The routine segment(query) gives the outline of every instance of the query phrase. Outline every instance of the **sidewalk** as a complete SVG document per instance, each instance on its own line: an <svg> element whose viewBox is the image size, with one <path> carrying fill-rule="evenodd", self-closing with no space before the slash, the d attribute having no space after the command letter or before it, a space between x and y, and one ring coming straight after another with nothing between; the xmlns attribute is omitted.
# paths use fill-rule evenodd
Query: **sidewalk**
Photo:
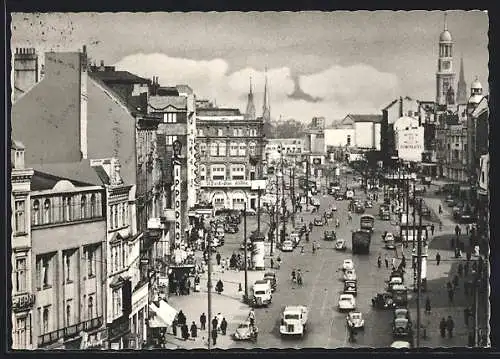
<svg viewBox="0 0 500 359"><path fill-rule="evenodd" d="M225 318L228 323L227 333L224 337L219 331L215 348L226 349L233 343L231 336L238 324L247 318L249 311L249 307L242 302L244 292L238 290L240 282L244 291L244 271L239 272L231 270L226 270L222 272L218 265L213 265L212 284L212 318L219 313ZM208 277L206 272L201 275L201 292L192 292L188 295L182 296L176 296L174 295L169 298L169 304L177 310L182 310L186 316L188 328L194 320L198 328L198 337L194 339L191 338L186 341L180 339L180 329L177 333L177 337L174 337L170 329L166 339L170 345L169 349L194 349L207 348L208 330L200 330L199 316L204 312L208 317L208 294L207 285ZM248 271L248 283L249 287L257 280L263 278L263 271ZM224 291L220 294L215 293L215 285L220 278L224 284Z"/></svg>

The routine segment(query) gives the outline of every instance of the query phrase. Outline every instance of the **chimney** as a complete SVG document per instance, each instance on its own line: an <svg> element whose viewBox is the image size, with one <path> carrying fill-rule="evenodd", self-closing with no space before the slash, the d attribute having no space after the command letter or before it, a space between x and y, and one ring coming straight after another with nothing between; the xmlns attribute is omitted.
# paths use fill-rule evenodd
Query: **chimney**
<svg viewBox="0 0 500 359"><path fill-rule="evenodd" d="M14 84L15 88L14 95L14 100L16 100L18 95L26 92L39 81L38 72L38 56L34 48L16 48L14 56Z"/></svg>

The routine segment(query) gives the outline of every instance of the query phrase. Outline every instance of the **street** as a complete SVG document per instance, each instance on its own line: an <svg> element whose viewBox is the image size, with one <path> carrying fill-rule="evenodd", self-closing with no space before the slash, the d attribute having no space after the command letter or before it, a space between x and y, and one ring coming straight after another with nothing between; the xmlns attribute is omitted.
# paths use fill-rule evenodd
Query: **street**
<svg viewBox="0 0 500 359"><path fill-rule="evenodd" d="M359 226L359 215L353 214L352 223L348 223L348 201L334 201L333 196L321 196L320 215L333 204L337 204L337 212L334 218L339 218L341 225L336 229L337 237L347 240L347 250L343 252L335 251L333 242L327 242L323 240L324 231L334 229L335 219L330 219L327 225L320 227L314 227L308 244L304 239L292 253L284 253L276 249L274 257L281 256L282 262L281 268L276 271L278 287L273 296L273 302L269 307L256 310L257 325L259 329L258 347L264 348L303 347L335 348L340 347L375 347L388 347L393 341L391 329L392 312L374 310L371 305L371 299L376 293L384 291L385 282L391 269L377 268L377 258L380 253L383 258L386 253L390 261L395 252L384 249L381 238L382 232L394 230L388 221L376 220L375 230L373 234L370 255L351 255L351 231ZM345 321L346 314L338 312L337 307L338 298L343 290L342 272L341 268L342 260L351 257L355 264L358 280L357 309L364 314L366 330L358 334L356 343L348 343ZM303 338L281 338L279 331L280 316L284 305L305 304L309 309L308 330ZM238 251L243 238L241 229L237 235L226 235L226 242L220 253L229 256L234 251ZM304 285L299 286L291 282L291 273L293 269L301 269L304 275ZM305 223L311 222L316 215L307 212L297 214L296 222L300 224L300 217L304 218ZM256 346L246 342L235 342L231 347L250 348ZM247 222L248 228L255 228L256 217L250 217ZM312 246L313 240L320 244L320 249L313 255ZM378 205L368 209L366 213L377 215ZM300 254L300 248L304 244L305 254ZM268 215L263 215L263 222L267 221Z"/></svg>

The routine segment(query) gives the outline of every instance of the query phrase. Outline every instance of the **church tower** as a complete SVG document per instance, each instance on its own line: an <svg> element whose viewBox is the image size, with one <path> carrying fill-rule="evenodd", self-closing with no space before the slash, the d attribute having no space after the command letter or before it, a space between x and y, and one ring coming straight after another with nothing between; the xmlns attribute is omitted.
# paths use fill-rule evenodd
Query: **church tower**
<svg viewBox="0 0 500 359"><path fill-rule="evenodd" d="M270 122L271 118L270 117L270 107L269 100L267 72L267 68L266 67L265 84L264 92L263 107L263 115L262 115L264 122Z"/></svg>
<svg viewBox="0 0 500 359"><path fill-rule="evenodd" d="M461 58L460 70L459 75L459 79L457 87L457 104L461 105L466 104L467 104L468 100L467 97L467 85L465 81L464 70L463 62L463 58Z"/></svg>
<svg viewBox="0 0 500 359"><path fill-rule="evenodd" d="M436 103L441 106L449 104L454 104L454 91L453 89L455 81L455 74L453 70L453 43L451 35L447 28L446 14L445 12L444 29L439 38L439 50L438 67L436 75ZM453 101L450 102L451 98L453 94Z"/></svg>
<svg viewBox="0 0 500 359"><path fill-rule="evenodd" d="M251 120L255 120L256 118L256 111L254 103L253 96L252 81L250 76L250 91L249 91L247 104L246 111L246 115L247 119Z"/></svg>

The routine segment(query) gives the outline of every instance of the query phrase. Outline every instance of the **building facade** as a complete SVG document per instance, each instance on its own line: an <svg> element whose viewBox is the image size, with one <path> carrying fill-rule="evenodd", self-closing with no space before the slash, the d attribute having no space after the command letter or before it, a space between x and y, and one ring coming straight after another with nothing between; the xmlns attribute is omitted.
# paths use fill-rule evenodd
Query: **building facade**
<svg viewBox="0 0 500 359"><path fill-rule="evenodd" d="M243 209L246 203L248 208L257 208L257 191L252 189L252 181L262 177L262 160L264 152L263 119L250 120L237 109L211 108L197 109L197 138L200 154L200 162L199 171L202 201L212 203L215 208Z"/></svg>
<svg viewBox="0 0 500 359"><path fill-rule="evenodd" d="M281 139L277 138L267 140L265 147L265 157L268 164L274 161L278 161L281 157L281 151L283 151L283 156L285 159L293 161L304 153L305 149L305 139L301 138L285 138Z"/></svg>

